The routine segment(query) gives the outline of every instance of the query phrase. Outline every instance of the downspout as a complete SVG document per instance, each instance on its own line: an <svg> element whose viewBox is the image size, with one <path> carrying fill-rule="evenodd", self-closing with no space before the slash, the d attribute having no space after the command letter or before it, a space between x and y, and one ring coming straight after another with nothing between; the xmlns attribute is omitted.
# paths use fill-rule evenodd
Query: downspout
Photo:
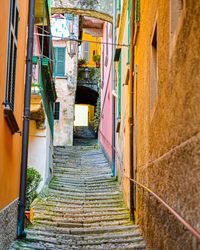
<svg viewBox="0 0 200 250"><path fill-rule="evenodd" d="M116 155L115 157L115 97L116 96L112 95L112 175L113 177L116 176L116 172L115 159ZM113 23L112 28L113 34L112 41L113 39L113 44L116 44L116 5L116 0L113 0ZM115 53L116 45L113 45L112 52L112 91L116 90L115 89L115 70L114 57Z"/></svg>
<svg viewBox="0 0 200 250"><path fill-rule="evenodd" d="M32 75L32 61L33 53L34 31L34 18L35 4L35 0L29 0L29 4L28 25L28 36L27 47L26 70L25 90L24 97L24 108L23 123L22 144L21 165L20 188L19 200L18 211L18 228L17 233L18 237L25 237L26 235L25 231L24 230L25 210L25 206L26 186L27 164L28 156L28 150L29 132L29 128L30 106L31 93Z"/></svg>
<svg viewBox="0 0 200 250"><path fill-rule="evenodd" d="M129 141L129 164L130 162L129 168L130 170L129 175L131 179L135 179L134 173L134 169L133 148L133 131L134 127L133 120L133 114L134 94L134 79L133 75L134 71L134 47L133 40L135 28L135 21L134 23L135 17L135 0L133 0L132 3L131 7L131 11L130 30L131 30L130 35L130 72L129 81L130 79L129 86ZM130 217L134 219L134 206L135 208L134 199L134 195L135 197L134 190L134 184L131 180L130 183L130 198L129 196L130 202Z"/></svg>

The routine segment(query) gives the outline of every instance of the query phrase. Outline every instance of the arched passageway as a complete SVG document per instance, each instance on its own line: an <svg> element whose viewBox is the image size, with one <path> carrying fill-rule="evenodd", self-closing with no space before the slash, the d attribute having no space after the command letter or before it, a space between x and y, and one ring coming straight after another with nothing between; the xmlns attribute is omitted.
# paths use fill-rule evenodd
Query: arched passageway
<svg viewBox="0 0 200 250"><path fill-rule="evenodd" d="M93 90L92 88L83 86L78 86L77 89L76 93L75 106L75 112L74 133L74 145L80 145L87 143L91 144L96 143L95 122L95 116L97 100L99 95L98 92Z"/></svg>

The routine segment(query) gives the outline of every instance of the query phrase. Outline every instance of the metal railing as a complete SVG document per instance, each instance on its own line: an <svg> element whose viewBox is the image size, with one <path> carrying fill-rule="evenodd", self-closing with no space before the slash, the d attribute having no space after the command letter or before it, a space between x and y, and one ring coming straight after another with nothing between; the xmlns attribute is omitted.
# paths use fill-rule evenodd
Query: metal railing
<svg viewBox="0 0 200 250"><path fill-rule="evenodd" d="M188 222L174 209L168 204L159 196L149 188L133 179L125 175L123 175L123 177L128 179L134 183L141 188L145 190L158 200L161 204L163 204L165 208L167 208L170 212L170 213L174 215L175 218L185 226L191 233L194 236L200 241L200 232L196 229ZM100 129L99 132L107 144L112 148L114 148L117 157L118 157L120 163L121 165L121 160L120 156L115 147L113 147L109 141L107 139L103 133L102 133Z"/></svg>

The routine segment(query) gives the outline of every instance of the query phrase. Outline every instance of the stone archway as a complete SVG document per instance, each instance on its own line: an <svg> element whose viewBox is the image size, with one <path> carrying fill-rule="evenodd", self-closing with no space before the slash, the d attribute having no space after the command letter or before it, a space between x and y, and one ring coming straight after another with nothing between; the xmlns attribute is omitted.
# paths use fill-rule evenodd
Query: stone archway
<svg viewBox="0 0 200 250"><path fill-rule="evenodd" d="M113 1L111 0L100 0L102 1L94 0L53 0L52 3L51 14L60 14L67 13L76 15L92 17L105 21L112 23L113 18L112 16L112 12L113 6L112 8Z"/></svg>

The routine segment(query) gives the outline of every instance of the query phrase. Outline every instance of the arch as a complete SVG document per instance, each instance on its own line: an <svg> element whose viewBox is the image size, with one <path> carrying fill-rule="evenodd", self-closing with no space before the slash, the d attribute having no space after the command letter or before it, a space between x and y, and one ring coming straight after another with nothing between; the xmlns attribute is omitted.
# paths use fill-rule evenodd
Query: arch
<svg viewBox="0 0 200 250"><path fill-rule="evenodd" d="M97 92L90 88L83 86L78 86L76 92L76 98L75 103L78 104L86 104L96 106L98 96L99 96L98 92Z"/></svg>
<svg viewBox="0 0 200 250"><path fill-rule="evenodd" d="M58 14L67 13L72 14L85 16L92 17L105 21L112 23L113 19L111 15L103 13L96 10L82 9L77 8L59 7L52 7L51 10L51 14Z"/></svg>

